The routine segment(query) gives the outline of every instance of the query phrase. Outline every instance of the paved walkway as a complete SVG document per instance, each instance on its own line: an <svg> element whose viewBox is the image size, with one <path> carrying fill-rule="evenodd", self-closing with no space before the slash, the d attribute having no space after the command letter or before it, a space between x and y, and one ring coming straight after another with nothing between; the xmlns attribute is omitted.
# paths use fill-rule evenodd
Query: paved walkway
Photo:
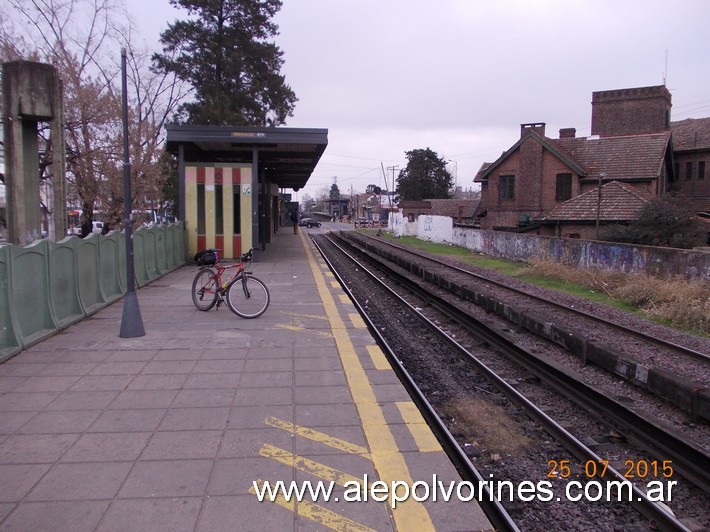
<svg viewBox="0 0 710 532"><path fill-rule="evenodd" d="M352 306L302 231L297 237L284 227L264 252L258 252L253 272L268 284L272 298L268 311L256 320L242 320L225 309L198 312L191 302L190 289L195 267L183 267L137 292L146 336L127 340L119 337L124 302L117 302L0 365L0 530L206 530L473 530L491 527L475 503L407 501L392 512L385 502L344 502L349 480L417 481L431 482L433 473L447 485L458 477ZM253 481L333 481L338 500L310 502L257 501Z"/></svg>

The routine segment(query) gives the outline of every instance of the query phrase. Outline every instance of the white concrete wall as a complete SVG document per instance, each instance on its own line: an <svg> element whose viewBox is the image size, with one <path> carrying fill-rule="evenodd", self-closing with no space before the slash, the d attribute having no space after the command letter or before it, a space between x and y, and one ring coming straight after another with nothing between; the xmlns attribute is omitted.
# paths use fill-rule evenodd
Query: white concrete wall
<svg viewBox="0 0 710 532"><path fill-rule="evenodd" d="M424 240L439 243L451 243L453 235L453 222L452 218L443 216L421 215L417 217L417 237Z"/></svg>
<svg viewBox="0 0 710 532"><path fill-rule="evenodd" d="M453 227L453 221L450 217L420 215L415 223L408 223L399 212L391 216L391 229L399 236L413 236L423 240L439 243L448 243L491 256L524 262L532 257L542 257L575 267L632 273L644 273L657 276L680 275L688 279L710 280L710 253L670 248L659 248L603 242L540 236L527 234L475 229L467 227Z"/></svg>
<svg viewBox="0 0 710 532"><path fill-rule="evenodd" d="M390 213L388 220L388 230L394 233L394 235L399 237L404 236L409 236L418 237L418 225L417 221L413 222L409 222L407 217L406 217L401 213Z"/></svg>

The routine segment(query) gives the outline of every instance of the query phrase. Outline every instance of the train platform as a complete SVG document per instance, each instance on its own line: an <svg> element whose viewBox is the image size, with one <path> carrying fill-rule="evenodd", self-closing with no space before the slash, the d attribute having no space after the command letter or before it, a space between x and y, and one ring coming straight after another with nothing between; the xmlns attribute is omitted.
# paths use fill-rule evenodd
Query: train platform
<svg viewBox="0 0 710 532"><path fill-rule="evenodd" d="M265 314L254 320L239 319L225 307L200 313L193 305L190 293L196 267L184 266L136 292L146 335L135 338L119 338L123 307L121 300L21 353L0 366L0 530L205 530L484 530L493 529L476 502L462 502L449 487L461 480L346 295L318 254L303 227L297 235L282 227L265 252L257 252L253 271L270 289L272 303ZM323 492L314 500L308 491L300 502L280 494L259 500L266 487L276 488L278 480L294 488L332 489L328 501ZM386 492L396 485L398 495L415 486L417 497L393 505Z"/></svg>

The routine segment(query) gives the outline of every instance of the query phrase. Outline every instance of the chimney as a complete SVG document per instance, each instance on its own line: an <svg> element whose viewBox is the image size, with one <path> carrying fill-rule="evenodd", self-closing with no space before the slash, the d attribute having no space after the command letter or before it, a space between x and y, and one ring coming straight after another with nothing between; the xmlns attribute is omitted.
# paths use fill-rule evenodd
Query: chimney
<svg viewBox="0 0 710 532"><path fill-rule="evenodd" d="M575 138L576 136L576 128L563 128L559 130L559 137L560 139L565 138Z"/></svg>
<svg viewBox="0 0 710 532"><path fill-rule="evenodd" d="M529 131L533 131L541 136L545 136L545 123L525 123L521 125L521 138Z"/></svg>

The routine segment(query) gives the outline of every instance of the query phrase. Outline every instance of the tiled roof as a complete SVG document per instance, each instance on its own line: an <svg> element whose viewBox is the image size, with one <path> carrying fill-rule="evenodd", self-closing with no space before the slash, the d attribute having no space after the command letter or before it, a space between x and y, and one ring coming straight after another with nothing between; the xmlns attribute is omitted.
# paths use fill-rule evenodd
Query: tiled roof
<svg viewBox="0 0 710 532"><path fill-rule="evenodd" d="M639 211L651 198L620 182L613 181L602 185L601 190L601 202L599 214L600 221L606 222L636 220ZM599 195L599 187L587 192L558 205L552 210L535 221L543 222L572 221L596 221Z"/></svg>
<svg viewBox="0 0 710 532"><path fill-rule="evenodd" d="M431 214L455 218L459 216L459 207L463 207L461 215L464 217L468 218L472 217L478 204L478 200L446 199L432 199L428 200L431 204Z"/></svg>
<svg viewBox="0 0 710 532"><path fill-rule="evenodd" d="M710 118L702 118L698 119L688 119L671 123L671 129L673 141L673 149L679 151L701 149L710 149Z"/></svg>
<svg viewBox="0 0 710 532"><path fill-rule="evenodd" d="M670 138L670 132L652 134L612 137L547 139L550 144L557 146L560 151L565 153L587 171L587 177L596 177L604 171L608 180L620 179L624 180L656 178L660 176L662 166Z"/></svg>
<svg viewBox="0 0 710 532"><path fill-rule="evenodd" d="M474 183L486 181L488 179L483 177L482 178L483 173L494 163L488 162L484 162L479 169L475 177L474 178Z"/></svg>

